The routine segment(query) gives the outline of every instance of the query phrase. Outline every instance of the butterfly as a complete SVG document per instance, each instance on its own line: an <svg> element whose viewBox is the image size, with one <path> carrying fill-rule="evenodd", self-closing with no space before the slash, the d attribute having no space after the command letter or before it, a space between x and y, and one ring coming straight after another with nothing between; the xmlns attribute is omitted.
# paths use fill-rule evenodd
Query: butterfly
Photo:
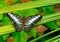
<svg viewBox="0 0 60 42"><path fill-rule="evenodd" d="M7 13L6 15L14 24L14 28L15 26L16 31L20 31L25 30L27 32L29 32L31 30L35 23L37 23L40 19L41 21L42 16L41 15L37 15L26 17L22 17L16 14L11 13Z"/></svg>

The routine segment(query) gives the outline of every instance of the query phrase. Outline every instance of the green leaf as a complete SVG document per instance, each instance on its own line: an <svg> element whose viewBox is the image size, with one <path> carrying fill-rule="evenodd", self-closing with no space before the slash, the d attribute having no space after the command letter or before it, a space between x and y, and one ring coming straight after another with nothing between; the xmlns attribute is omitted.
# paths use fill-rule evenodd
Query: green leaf
<svg viewBox="0 0 60 42"><path fill-rule="evenodd" d="M29 17L27 16L32 16L38 14L39 11L36 9L26 9L28 10L24 10L25 14L24 16Z"/></svg>
<svg viewBox="0 0 60 42"><path fill-rule="evenodd" d="M40 0L42 1L34 1L33 3L33 1L26 3L20 4L16 4L11 6L1 7L0 9L0 13L10 12L11 11L22 10L34 8L39 7L50 5L52 5L60 3L60 0L42 0L44 1Z"/></svg>
<svg viewBox="0 0 60 42"><path fill-rule="evenodd" d="M52 21L52 22L45 23L45 25L49 28L56 29L60 27L56 24L56 21ZM46 6L48 7L45 7L44 11L47 15L55 13L55 10L50 6Z"/></svg>
<svg viewBox="0 0 60 42"><path fill-rule="evenodd" d="M13 25L8 25L0 27L0 35L3 35L8 34L16 31L15 30L15 29Z"/></svg>
<svg viewBox="0 0 60 42"><path fill-rule="evenodd" d="M12 13L14 13L22 17L23 16L25 16L25 12L22 10L17 10Z"/></svg>
<svg viewBox="0 0 60 42"><path fill-rule="evenodd" d="M6 16L4 16L2 22L3 26L4 25L12 24L11 20Z"/></svg>
<svg viewBox="0 0 60 42"><path fill-rule="evenodd" d="M46 38L46 37L50 39L52 38L51 36L55 33L56 32L60 31L60 28L57 29L52 31L44 35L37 37L37 38L30 41L28 42L34 42L41 39L41 40L45 38ZM54 35L54 37L55 37L55 36ZM51 37L51 38L49 38L50 37ZM47 40L48 40L49 39L47 39ZM52 34L52 35L51 35L51 34Z"/></svg>
<svg viewBox="0 0 60 42"><path fill-rule="evenodd" d="M14 42L27 42L28 38L28 34L24 31L20 31L22 32L14 32L13 35Z"/></svg>
<svg viewBox="0 0 60 42"><path fill-rule="evenodd" d="M59 27L56 22L57 21L52 21L54 22L49 22L45 24L48 28L54 29L58 29Z"/></svg>
<svg viewBox="0 0 60 42"><path fill-rule="evenodd" d="M3 14L0 14L0 20L4 19L3 18Z"/></svg>
<svg viewBox="0 0 60 42"><path fill-rule="evenodd" d="M5 40L11 35L9 34L4 34L6 35L2 35L3 39Z"/></svg>
<svg viewBox="0 0 60 42"><path fill-rule="evenodd" d="M55 13L50 15L43 16L43 18L37 23L34 25L39 25L47 23L53 21L60 19L60 11L59 13Z"/></svg>
<svg viewBox="0 0 60 42"><path fill-rule="evenodd" d="M51 6L46 6L42 8L44 9L43 10L47 16L48 15L51 14L56 13L53 7Z"/></svg>
<svg viewBox="0 0 60 42"><path fill-rule="evenodd" d="M38 14L38 10L36 9L29 9L25 10L19 10L12 12L19 15L20 16L26 16L24 17L31 16L37 14Z"/></svg>
<svg viewBox="0 0 60 42"><path fill-rule="evenodd" d="M60 35L58 35L44 42L52 42L50 41L55 42L59 42L60 38Z"/></svg>
<svg viewBox="0 0 60 42"><path fill-rule="evenodd" d="M32 28L30 31L30 34L35 38L36 38L37 32L36 33L36 28Z"/></svg>
<svg viewBox="0 0 60 42"><path fill-rule="evenodd" d="M17 3L22 1L21 0L13 0L13 3Z"/></svg>
<svg viewBox="0 0 60 42"><path fill-rule="evenodd" d="M5 42L2 36L0 36L0 42Z"/></svg>

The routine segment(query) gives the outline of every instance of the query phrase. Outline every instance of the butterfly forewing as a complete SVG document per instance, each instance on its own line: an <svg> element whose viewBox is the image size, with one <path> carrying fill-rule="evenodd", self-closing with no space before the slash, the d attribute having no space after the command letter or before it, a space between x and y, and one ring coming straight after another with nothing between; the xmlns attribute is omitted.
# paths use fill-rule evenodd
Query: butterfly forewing
<svg viewBox="0 0 60 42"><path fill-rule="evenodd" d="M27 21L25 23L25 29L24 27L25 31L29 32L27 31L31 31L30 30L34 25L34 24L40 20L41 18L41 16L40 15L36 15L34 16L28 17Z"/></svg>
<svg viewBox="0 0 60 42"><path fill-rule="evenodd" d="M7 13L7 17L11 18L10 19L14 24L15 28L17 31L21 31L22 29L22 23L21 19L22 21L21 17L15 14L9 13Z"/></svg>

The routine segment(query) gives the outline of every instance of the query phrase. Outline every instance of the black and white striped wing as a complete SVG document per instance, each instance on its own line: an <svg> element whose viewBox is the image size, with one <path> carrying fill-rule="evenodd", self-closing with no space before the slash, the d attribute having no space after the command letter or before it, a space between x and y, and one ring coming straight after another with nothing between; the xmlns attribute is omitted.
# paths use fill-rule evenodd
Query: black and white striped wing
<svg viewBox="0 0 60 42"><path fill-rule="evenodd" d="M40 15L34 15L36 16L29 17L25 24L25 29L24 27L25 31L29 32L27 31L31 31L30 30L36 22L37 22L43 17Z"/></svg>
<svg viewBox="0 0 60 42"><path fill-rule="evenodd" d="M6 17L10 17L9 18L14 24L15 28L17 31L21 31L22 29L22 24L21 17L15 14L9 13L5 14L8 16Z"/></svg>

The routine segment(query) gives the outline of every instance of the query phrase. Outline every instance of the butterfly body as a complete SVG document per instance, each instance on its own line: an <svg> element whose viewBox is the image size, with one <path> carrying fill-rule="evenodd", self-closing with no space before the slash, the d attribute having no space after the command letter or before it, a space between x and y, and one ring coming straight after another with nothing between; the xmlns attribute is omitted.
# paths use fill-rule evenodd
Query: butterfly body
<svg viewBox="0 0 60 42"><path fill-rule="evenodd" d="M38 15L27 17L21 17L15 14L9 13L7 13L7 15L14 24L14 28L15 27L17 31L20 31L24 29L26 32L30 31L30 30L34 25L36 22L39 22L37 21L41 19L41 17L42 16Z"/></svg>

